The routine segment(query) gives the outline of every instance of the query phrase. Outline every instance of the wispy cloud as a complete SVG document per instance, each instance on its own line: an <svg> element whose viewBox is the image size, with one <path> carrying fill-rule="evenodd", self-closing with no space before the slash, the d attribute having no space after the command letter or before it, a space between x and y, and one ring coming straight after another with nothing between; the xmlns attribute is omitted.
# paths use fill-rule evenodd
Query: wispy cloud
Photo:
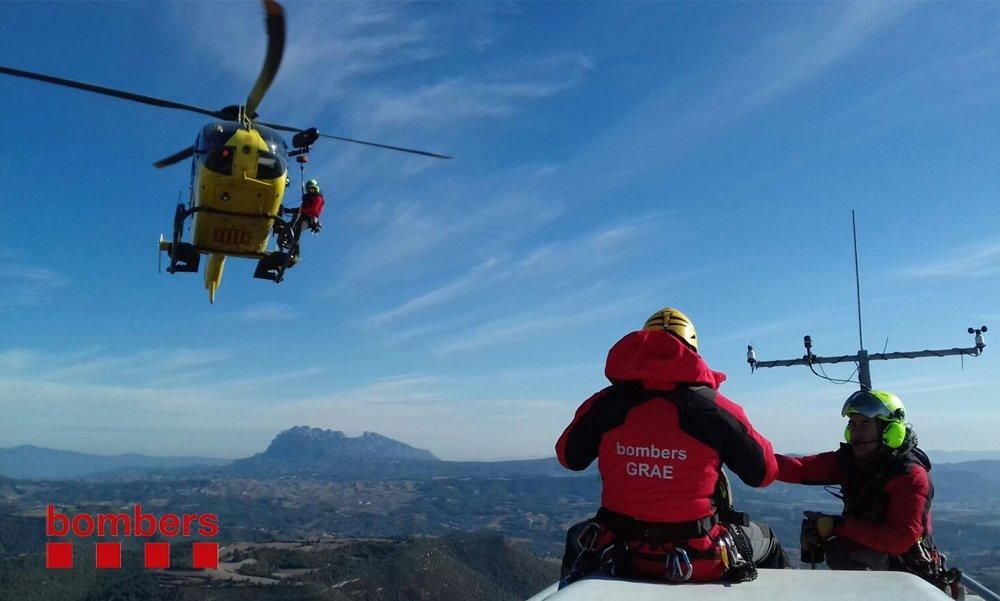
<svg viewBox="0 0 1000 601"><path fill-rule="evenodd" d="M160 377L170 374L178 375L196 368L221 364L229 359L228 353L221 351L199 351L181 348L177 349L151 349L127 355L109 354L98 349L68 354L42 353L20 349L13 349L0 354L0 364L11 368L8 372L55 383L112 382L116 383L142 381L154 377Z"/></svg>
<svg viewBox="0 0 1000 601"><path fill-rule="evenodd" d="M713 346L723 346L735 343L740 344L752 343L762 339L772 337L776 334L792 331L797 334L805 327L815 327L816 323L827 324L836 324L836 328L840 328L843 322L851 317L849 313L844 313L838 309L828 308L814 308L790 314L785 314L780 317L765 321L759 316L755 318L755 325L734 330L728 330L723 334L712 338Z"/></svg>
<svg viewBox="0 0 1000 601"><path fill-rule="evenodd" d="M704 84L693 89L679 88L674 81L652 91L647 100L609 126L552 178L551 186L580 201L599 197L622 183L651 172L663 172L664 166L685 156L751 115L791 94L859 51L879 33L917 5L898 2L859 2L815 6L812 19L764 35L740 57L720 66Z"/></svg>
<svg viewBox="0 0 1000 601"><path fill-rule="evenodd" d="M373 315L368 320L372 325L381 326L394 321L454 300L476 289L486 276L497 264L497 259L491 258L476 266L471 270L446 284L407 301L394 309Z"/></svg>
<svg viewBox="0 0 1000 601"><path fill-rule="evenodd" d="M393 125L419 122L422 126L446 123L454 125L456 121L477 118L507 117L515 114L528 103L553 96L579 83L592 66L587 57L577 54L549 57L518 66L509 73L477 80L469 77L453 77L403 93L381 94L373 100L370 110L366 110L366 116L378 124Z"/></svg>
<svg viewBox="0 0 1000 601"><path fill-rule="evenodd" d="M770 103L810 80L857 51L877 33L915 7L912 3L886 2L856 2L838 5L840 12L829 20L822 18L816 27L806 27L786 31L774 36L746 56L741 69L747 76L733 81L722 88L727 92L740 92L736 106L744 113ZM723 105L734 108L729 101ZM777 55L782 60L774 60Z"/></svg>
<svg viewBox="0 0 1000 601"><path fill-rule="evenodd" d="M348 93L344 86L349 81L385 71L400 65L422 60L437 53L433 49L434 15L419 15L401 5L366 3L347 3L337 7L335 19L328 7L301 3L286 8L287 38L278 82L294 87L308 88L317 93L340 96ZM255 61L233 52L217 38L196 37L192 40L201 54L210 54L216 64L251 83L258 74L265 50L266 38L261 28L262 16L259 10L235 10L231 7L198 3L175 10L175 18L186 23L202 23L209 18L229 35L237 39L257 41L249 50L259 54L261 60Z"/></svg>
<svg viewBox="0 0 1000 601"><path fill-rule="evenodd" d="M0 300L0 310L37 305L49 300L56 291L69 286L71 282L69 278L51 269L31 265L16 264L12 265L0 265L0 286L3 290ZM5 257L0 255L6 262L12 260L10 256Z"/></svg>
<svg viewBox="0 0 1000 601"><path fill-rule="evenodd" d="M476 60L457 66L453 58L456 54L480 55L496 41L496 17L507 10L501 7L484 8L453 5L447 10L437 10L431 5L416 6L403 3L342 3L333 12L328 5L301 3L286 8L287 36L281 68L264 108L280 112L283 107L294 106L297 118L316 119L334 103L341 117L328 126L350 127L349 135L368 135L381 126L403 125L421 127L454 124L456 120L509 116L529 102L549 97L576 84L590 67L588 59L578 53L559 52L509 65L488 65ZM251 50L263 57L265 41L261 31L259 11L238 12L210 4L194 4L175 11L174 18L185 23L217 22L233 39L260 40ZM249 60L212 37L194 39L199 54L213 56L213 61L249 85L258 73L260 61ZM424 74L418 83L410 76L417 66Z"/></svg>
<svg viewBox="0 0 1000 601"><path fill-rule="evenodd" d="M542 309L499 318L481 324L462 334L460 338L443 344L434 351L436 355L445 355L476 350L489 347L506 345L546 333L568 330L633 315L636 310L636 302L630 299L614 303L608 303L588 311L580 311L568 302L553 304Z"/></svg>
<svg viewBox="0 0 1000 601"><path fill-rule="evenodd" d="M347 216L364 228L357 232L366 242L351 250L343 280L352 284L364 282L369 285L383 283L383 278L416 280L425 275L425 271L454 267L468 260L469 250L455 251L470 245L489 255L553 219L562 210L557 203L545 203L519 195L501 196L490 201L475 197L474 193L465 192L458 198L441 199L437 202L401 202L395 205L382 204L362 211L360 218ZM478 205L475 211L468 209L470 195Z"/></svg>
<svg viewBox="0 0 1000 601"><path fill-rule="evenodd" d="M510 304L522 296L555 295L562 289L592 286L596 275L634 259L642 249L656 248L657 232L662 230L662 215L650 214L626 220L557 242L547 242L529 249L515 256L489 258L439 286L416 296L389 310L372 315L367 321L370 325L378 327L405 317L411 322L414 316L473 297L479 299L472 310L465 304L458 318L453 311L436 320L424 321L403 332L394 329L391 338L394 343L439 332L466 331L469 327L510 311ZM507 291L502 295L496 295L497 290Z"/></svg>
<svg viewBox="0 0 1000 601"><path fill-rule="evenodd" d="M937 261L932 261L919 265L906 268L894 275L896 280L949 280L984 277L1000 274L1000 242L990 241L967 247L958 252L953 253L952 257Z"/></svg>
<svg viewBox="0 0 1000 601"><path fill-rule="evenodd" d="M290 305L279 303L263 303L246 308L239 314L239 318L244 321L253 322L264 322L283 321L295 319L297 315Z"/></svg>

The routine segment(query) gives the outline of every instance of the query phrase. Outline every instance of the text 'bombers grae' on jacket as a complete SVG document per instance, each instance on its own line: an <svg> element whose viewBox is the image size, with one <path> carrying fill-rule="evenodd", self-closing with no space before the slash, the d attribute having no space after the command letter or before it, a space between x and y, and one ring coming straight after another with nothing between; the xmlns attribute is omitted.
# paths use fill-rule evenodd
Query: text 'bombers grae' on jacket
<svg viewBox="0 0 1000 601"><path fill-rule="evenodd" d="M714 514L712 499L722 462L749 486L764 487L773 481L778 471L771 443L753 428L741 407L717 391L726 375L711 370L700 356L670 333L660 331L636 331L625 336L609 350L605 375L613 383L584 402L556 444L557 457L565 468L582 471L597 457L603 484L602 506L612 511L650 522L681 522L697 520Z"/></svg>
<svg viewBox="0 0 1000 601"><path fill-rule="evenodd" d="M842 520L834 529L834 535L845 537L873 550L894 555L902 555L932 531L930 512L933 488L929 475L930 462L925 453L916 446L915 437L909 432L904 446L891 456L864 466L858 464L849 445L843 444L835 451L800 457L777 455L779 470L778 481L805 484L841 484L845 506Z"/></svg>

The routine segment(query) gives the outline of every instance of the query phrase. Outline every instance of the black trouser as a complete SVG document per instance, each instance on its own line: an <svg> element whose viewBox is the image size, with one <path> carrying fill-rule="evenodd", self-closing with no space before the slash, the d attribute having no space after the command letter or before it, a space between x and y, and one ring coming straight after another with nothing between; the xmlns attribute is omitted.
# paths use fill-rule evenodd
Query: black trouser
<svg viewBox="0 0 1000 601"><path fill-rule="evenodd" d="M824 542L824 551L828 567L833 570L868 570L881 571L897 569L893 564L893 556L886 553L879 552L844 537L834 537Z"/></svg>
<svg viewBox="0 0 1000 601"><path fill-rule="evenodd" d="M751 521L749 526L739 526L749 538L753 552L752 560L756 567L767 569L786 569L791 567L789 559L778 539L766 523Z"/></svg>

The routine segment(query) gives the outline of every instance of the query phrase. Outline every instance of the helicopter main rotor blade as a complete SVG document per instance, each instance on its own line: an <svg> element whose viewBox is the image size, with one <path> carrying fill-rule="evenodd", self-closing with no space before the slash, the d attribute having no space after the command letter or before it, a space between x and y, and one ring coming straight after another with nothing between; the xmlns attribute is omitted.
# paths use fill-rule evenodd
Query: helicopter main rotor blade
<svg viewBox="0 0 1000 601"><path fill-rule="evenodd" d="M0 66L0 73L31 79L119 98L165 108L185 110L221 119L223 118L219 112L191 105L158 98L91 84L7 67Z"/></svg>
<svg viewBox="0 0 1000 601"><path fill-rule="evenodd" d="M320 137L333 139L375 147L393 150L441 159L452 159L453 157L446 155L419 150L377 143L356 139L320 133ZM278 130L299 133L303 129L279 124L268 123L257 121L258 124Z"/></svg>
<svg viewBox="0 0 1000 601"><path fill-rule="evenodd" d="M446 155L419 150L377 143L355 139L327 134L319 133L320 137L322 137L360 144L387 149L442 159L452 159L453 157Z"/></svg>
<svg viewBox="0 0 1000 601"><path fill-rule="evenodd" d="M194 146L191 146L154 163L155 168L161 168L172 165L193 155L194 151Z"/></svg>
<svg viewBox="0 0 1000 601"><path fill-rule="evenodd" d="M283 54L285 39L285 20L282 7L274 0L263 0L266 13L266 30L268 38L268 45L264 63L258 78L247 99L245 111L247 115L254 115L256 110L274 79L277 73Z"/></svg>

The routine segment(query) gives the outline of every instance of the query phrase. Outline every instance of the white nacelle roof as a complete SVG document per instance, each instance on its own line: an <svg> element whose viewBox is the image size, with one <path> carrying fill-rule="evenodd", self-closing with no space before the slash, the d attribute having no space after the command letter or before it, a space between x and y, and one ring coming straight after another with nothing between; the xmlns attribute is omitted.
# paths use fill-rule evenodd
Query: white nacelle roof
<svg viewBox="0 0 1000 601"><path fill-rule="evenodd" d="M555 584L532 597L528 601L800 601L868 601L872 600L945 601L951 597L915 575L899 572L805 570L776 570L760 569L756 581L739 583L672 584L628 581L599 577L589 578L576 582L560 591Z"/></svg>

